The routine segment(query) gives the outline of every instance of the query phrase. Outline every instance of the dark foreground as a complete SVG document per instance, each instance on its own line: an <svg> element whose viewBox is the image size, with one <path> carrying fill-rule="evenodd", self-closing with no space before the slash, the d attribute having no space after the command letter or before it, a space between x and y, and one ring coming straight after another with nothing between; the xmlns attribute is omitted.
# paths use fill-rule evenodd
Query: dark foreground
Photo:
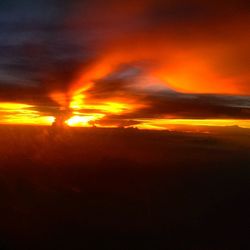
<svg viewBox="0 0 250 250"><path fill-rule="evenodd" d="M147 132L134 130L112 129L68 129L60 131L50 128L1 126L0 134L0 249L12 250L21 249L29 250L74 249L191 249L204 250L247 249L246 245L249 241L249 217L250 206L249 202L250 180L250 135L248 131L211 134L207 135L163 132Z"/></svg>

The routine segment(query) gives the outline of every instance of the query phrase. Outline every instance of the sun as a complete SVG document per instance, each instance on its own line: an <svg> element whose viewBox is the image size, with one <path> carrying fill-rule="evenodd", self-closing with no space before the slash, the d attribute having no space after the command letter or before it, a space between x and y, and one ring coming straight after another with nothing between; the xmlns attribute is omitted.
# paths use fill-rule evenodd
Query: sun
<svg viewBox="0 0 250 250"><path fill-rule="evenodd" d="M71 127L92 127L97 120L102 118L105 116L102 114L92 114L88 115L75 115L70 118L69 119L65 121L65 124Z"/></svg>

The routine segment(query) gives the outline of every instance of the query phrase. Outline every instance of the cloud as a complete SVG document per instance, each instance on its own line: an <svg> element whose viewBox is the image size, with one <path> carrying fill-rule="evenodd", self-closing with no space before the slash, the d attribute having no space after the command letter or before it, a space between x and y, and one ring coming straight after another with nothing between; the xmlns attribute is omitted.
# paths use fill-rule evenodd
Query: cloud
<svg viewBox="0 0 250 250"><path fill-rule="evenodd" d="M139 108L134 109L124 114L110 114L101 122L114 121L121 124L120 119L137 123L136 119L145 118L177 117L184 118L237 118L246 119L250 117L249 111L250 107L249 38L247 30L249 21L248 9L249 5L248 1L191 1L179 0L165 1L161 0L115 1L35 1L2 1L0 13L0 30L2 34L0 40L0 101L15 101L34 104L40 109L52 114L59 109L60 104L51 98L51 93L62 92L68 98L91 82L91 87L84 91L85 101L88 105L93 104L97 105L109 101L123 101L135 105L141 104Z"/></svg>

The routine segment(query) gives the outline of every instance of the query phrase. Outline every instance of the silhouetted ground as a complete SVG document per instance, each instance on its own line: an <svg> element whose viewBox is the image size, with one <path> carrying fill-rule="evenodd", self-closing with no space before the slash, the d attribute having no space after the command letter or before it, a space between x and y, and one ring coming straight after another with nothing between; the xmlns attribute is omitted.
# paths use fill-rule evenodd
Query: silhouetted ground
<svg viewBox="0 0 250 250"><path fill-rule="evenodd" d="M245 244L249 242L249 217L250 206L249 202L250 180L250 130L228 130L224 133L220 130L211 134L203 134L150 131L141 131L130 129L97 129L69 128L62 130L54 128L23 126L0 126L0 249L23 249L27 250L62 249L184 249L206 250L247 249Z"/></svg>

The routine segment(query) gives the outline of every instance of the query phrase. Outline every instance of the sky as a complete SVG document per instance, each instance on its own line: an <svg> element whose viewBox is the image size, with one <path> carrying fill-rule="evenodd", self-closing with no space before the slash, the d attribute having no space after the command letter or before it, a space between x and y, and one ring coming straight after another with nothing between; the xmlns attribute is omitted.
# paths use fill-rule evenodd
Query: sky
<svg viewBox="0 0 250 250"><path fill-rule="evenodd" d="M115 0L100 1L94 0L81 1L57 0L1 0L0 8L0 123L26 123L49 124L63 114L69 125L97 126L135 126L157 128L163 128L164 121L218 120L239 121L250 127L250 48L250 28L249 1L229 1L139 0L135 1Z"/></svg>

